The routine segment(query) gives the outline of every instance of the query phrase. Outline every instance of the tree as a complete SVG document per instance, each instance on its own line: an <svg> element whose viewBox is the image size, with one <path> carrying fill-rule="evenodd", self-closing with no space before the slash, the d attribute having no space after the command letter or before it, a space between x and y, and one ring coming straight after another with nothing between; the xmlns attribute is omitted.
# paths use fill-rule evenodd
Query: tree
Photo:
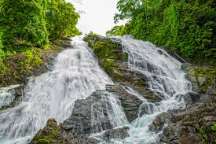
<svg viewBox="0 0 216 144"><path fill-rule="evenodd" d="M45 0L2 0L1 4L0 21L0 26L3 30L2 43L3 41L4 49L11 50L19 50L20 48L35 47L42 47L48 43L48 33L46 28L45 13L47 5Z"/></svg>
<svg viewBox="0 0 216 144"><path fill-rule="evenodd" d="M216 4L214 0L209 0L205 1L201 0L195 0L191 1L185 0L119 0L117 5L119 12L115 17L116 22L120 19L128 19L129 22L123 27L115 27L108 33L119 34L130 34L139 39L150 41L156 44L164 47L169 51L178 53L186 59L196 61L200 63L207 62L212 64L216 63L216 21L215 23L216 15Z"/></svg>
<svg viewBox="0 0 216 144"><path fill-rule="evenodd" d="M48 4L48 9L46 14L47 20L47 26L49 33L49 38L52 40L54 40L65 37L66 36L73 36L79 34L79 32L76 26L77 23L79 18L79 14L75 12L75 10L72 4L68 3L67 3L63 0L50 0Z"/></svg>

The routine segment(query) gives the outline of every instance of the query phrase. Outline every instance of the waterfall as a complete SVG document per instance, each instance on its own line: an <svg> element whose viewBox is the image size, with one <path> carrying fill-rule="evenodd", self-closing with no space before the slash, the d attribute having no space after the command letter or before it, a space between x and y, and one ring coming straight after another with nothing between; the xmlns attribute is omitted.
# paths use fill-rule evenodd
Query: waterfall
<svg viewBox="0 0 216 144"><path fill-rule="evenodd" d="M150 102L146 99L142 97L133 90L128 88L128 93L132 93L143 101L143 103L140 107L140 113L144 113L136 118L129 126L129 137L122 140L120 139L114 139L108 143L117 144L152 144L159 143L159 136L163 131L156 132L152 132L149 128L155 118L164 112L168 112L170 110L185 109L185 102L183 96L192 91L192 86L190 82L185 78L185 74L181 67L183 66L179 61L172 57L165 51L157 47L149 42L145 42L138 40L136 40L129 36L125 36L120 38L122 43L124 52L128 53L128 68L133 71L138 72L142 74L147 78L149 89L162 99L160 102L154 103ZM103 141L102 144L108 144L107 142ZM141 111L145 108L145 112Z"/></svg>
<svg viewBox="0 0 216 144"><path fill-rule="evenodd" d="M72 112L76 100L80 99L84 99L91 95L95 90L104 90L107 84L113 84L112 80L107 75L99 66L97 60L91 50L81 38L76 37L72 41L72 46L69 48L61 52L56 58L52 70L37 77L32 77L29 81L25 89L24 94L23 101L18 105L13 108L0 112L0 143L5 144L25 144L36 134L39 129L44 127L48 118L54 118L60 123L69 117ZM139 41L134 39L129 36L126 36L117 38L122 42L124 52L128 53L128 68L132 71L141 73L147 80L149 89L162 100L154 103L149 101L133 89L129 87L125 87L128 93L132 94L142 101L139 112L139 116L133 121L129 123L126 118L117 95L112 95L102 98L99 102L92 106L92 113L91 124L94 125L105 118L101 109L99 108L101 104L108 101L111 105L112 108L108 110L108 118L112 120L112 125L116 128L125 126L129 128L128 132L129 136L123 139L113 139L108 142L102 139L100 144L149 144L158 143L158 138L162 131L154 132L149 129L149 127L157 116L170 110L181 109L185 108L185 104L183 96L192 91L191 83L186 79L184 71L181 69L182 65L179 61L172 57L165 51L148 42ZM99 131L104 130L100 127L96 127L92 132L91 136L96 138L100 137L101 132L97 133ZM109 104L106 108L110 108Z"/></svg>
<svg viewBox="0 0 216 144"><path fill-rule="evenodd" d="M51 71L45 73L40 76L31 78L27 85L25 89L23 101L20 104L13 108L0 112L0 144L18 144L27 143L27 140L32 138L36 133L40 129L44 127L46 123L49 118L54 118L59 122L63 122L71 113L73 109L74 102L78 99L83 99L89 96L93 91L98 90L105 89L105 84L112 84L112 82L108 76L101 69L98 64L97 60L94 56L92 52L88 47L86 43L80 38L75 37L72 41L72 47L65 50L60 53L55 60L54 65Z"/></svg>

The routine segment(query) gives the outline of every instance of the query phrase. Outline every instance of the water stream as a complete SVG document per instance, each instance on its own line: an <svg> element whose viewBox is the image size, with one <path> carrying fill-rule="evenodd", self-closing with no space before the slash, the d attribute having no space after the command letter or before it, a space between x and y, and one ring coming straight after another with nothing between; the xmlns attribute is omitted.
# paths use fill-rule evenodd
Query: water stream
<svg viewBox="0 0 216 144"><path fill-rule="evenodd" d="M123 140L119 139L114 139L108 143L117 144L152 144L159 143L159 136L163 131L155 132L149 131L149 127L157 116L164 112L168 112L169 110L184 109L185 107L185 102L183 96L192 91L192 86L190 82L185 78L185 74L182 68L182 64L177 60L171 56L165 51L157 47L151 43L142 41L136 40L129 36L126 36L119 38L122 42L123 48L124 46L124 51L128 53L128 66L132 71L136 71L143 74L146 79L147 77L149 89L162 99L161 101L156 103L148 102L148 100L140 96L137 92L132 89L128 89L128 92L131 93L139 98L144 102L140 107L140 113L143 113L142 107L146 107L145 109L145 113L135 119L129 126L129 137ZM107 142L103 141L102 144L107 144Z"/></svg>
<svg viewBox="0 0 216 144"><path fill-rule="evenodd" d="M53 70L49 72L45 73L38 77L34 77L30 79L26 88L23 102L17 106L13 108L7 110L0 113L0 144L20 144L25 143L34 136L39 129L44 127L46 123L49 118L55 118L58 122L62 122L69 117L73 109L74 102L78 99L82 99L88 96L96 90L105 89L105 84L112 84L112 81L110 79L99 66L97 60L85 42L83 42L81 38L74 38L72 44L74 46L67 49L60 53L55 60Z"/></svg>
<svg viewBox="0 0 216 144"><path fill-rule="evenodd" d="M87 97L96 90L104 90L106 84L113 84L112 80L107 75L99 66L97 60L92 52L85 42L83 42L81 38L74 38L72 44L73 46L61 52L55 60L54 65L52 70L37 77L31 78L25 89L23 101L17 106L4 111L0 113L0 144L26 144L36 133L39 129L44 127L48 118L53 118L60 122L62 122L69 117L73 109L74 104L77 99L83 99ZM127 91L140 98L143 102L140 109L142 113L142 107L147 107L148 111L129 124L127 121L118 99L118 96L110 96L107 100L111 101L113 112L115 112L109 115L117 127L128 126L129 128L129 137L122 139L113 139L109 143L102 141L103 144L148 144L157 143L160 132L156 133L150 131L149 126L158 115L169 110L180 109L185 107L185 103L182 97L184 95L191 91L191 83L185 78L185 74L181 68L182 64L163 50L148 42L139 41L127 36L119 38L124 48L124 51L128 53L128 66L132 71L136 71L143 74L147 78L149 89L163 100L155 104L150 102L131 88L127 88Z"/></svg>

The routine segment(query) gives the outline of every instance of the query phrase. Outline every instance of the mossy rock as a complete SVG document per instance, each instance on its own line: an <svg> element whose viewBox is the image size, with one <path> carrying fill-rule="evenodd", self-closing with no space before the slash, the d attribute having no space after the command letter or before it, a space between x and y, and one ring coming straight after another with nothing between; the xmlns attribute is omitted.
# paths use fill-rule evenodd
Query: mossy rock
<svg viewBox="0 0 216 144"><path fill-rule="evenodd" d="M216 89L215 91L216 81L216 67L211 67L195 66L187 66L186 70L187 72L187 77L191 80L193 85L195 89L194 90L199 92L202 93L207 93L208 91L212 91L212 93L216 95Z"/></svg>
<svg viewBox="0 0 216 144"><path fill-rule="evenodd" d="M42 130L40 130L38 134L33 138L32 143L33 144L50 144L57 143L59 137L61 137L61 130L59 126L58 126L56 121L54 119L50 119L49 121L48 119L47 126ZM62 143L64 142L59 142Z"/></svg>
<svg viewBox="0 0 216 144"><path fill-rule="evenodd" d="M123 48L122 47L121 42L116 39L108 38L91 33L84 38L84 39L88 44L90 48L92 48L93 51L97 57L99 61L100 66L104 69L115 82L118 82L131 87L139 92L143 95L145 96L145 98L153 102L158 101L160 101L160 98L149 90L146 88L148 87L146 81L147 81L143 74L139 74L129 70L127 65L128 59L128 53L123 52Z"/></svg>
<svg viewBox="0 0 216 144"><path fill-rule="evenodd" d="M84 39L88 44L89 47L92 48L93 51L99 60L99 62L101 66L114 80L118 80L122 78L122 75L120 70L120 63L125 62L128 60L128 54L123 52L121 43L113 40L112 39L101 36L91 33L87 35L86 35Z"/></svg>
<svg viewBox="0 0 216 144"><path fill-rule="evenodd" d="M22 83L22 84L26 82L28 77L33 76L37 76L47 71L48 69L47 65L50 64L50 61L53 60L53 57L56 56L59 51L62 50L63 43L68 44L68 40L64 40L61 44L55 44L51 45L51 48L47 49L30 48L22 51L20 52L16 52L8 54L5 58L0 58L0 87L17 84L18 83Z"/></svg>

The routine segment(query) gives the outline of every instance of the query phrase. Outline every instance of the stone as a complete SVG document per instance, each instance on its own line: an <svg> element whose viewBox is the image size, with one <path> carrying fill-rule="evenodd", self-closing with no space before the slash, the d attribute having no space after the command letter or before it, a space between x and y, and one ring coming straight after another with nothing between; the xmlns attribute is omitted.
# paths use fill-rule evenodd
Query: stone
<svg viewBox="0 0 216 144"><path fill-rule="evenodd" d="M195 103L199 101L200 99L200 95L197 93L193 92L189 92L183 96L186 103L186 104L190 104L190 105Z"/></svg>
<svg viewBox="0 0 216 144"><path fill-rule="evenodd" d="M168 124L171 118L171 115L168 113L164 112L160 114L154 119L153 123L149 126L149 129L152 131L158 132L162 130L165 124Z"/></svg>
<svg viewBox="0 0 216 144"><path fill-rule="evenodd" d="M191 127L183 127L181 130L179 142L181 143L179 144L194 144L192 143L197 144L201 144L202 142L200 138L195 134L195 129Z"/></svg>
<svg viewBox="0 0 216 144"><path fill-rule="evenodd" d="M100 135L98 137L104 141L108 142L113 139L126 139L124 138L129 137L128 130L130 129L127 127L123 127L121 128L116 128L108 130L107 130Z"/></svg>
<svg viewBox="0 0 216 144"><path fill-rule="evenodd" d="M0 109L5 109L11 107L12 107L17 104L18 104L20 100L23 95L23 85L17 84L18 85L13 85L6 87L4 87L0 88Z"/></svg>
<svg viewBox="0 0 216 144"><path fill-rule="evenodd" d="M69 133L63 129L61 123L59 126L57 123L54 119L49 119L47 122L46 126L37 133L33 139L32 138L31 144L43 144L41 143L48 144L96 144L99 142L95 139L93 139L80 135L79 135L73 132Z"/></svg>
<svg viewBox="0 0 216 144"><path fill-rule="evenodd" d="M126 88L125 88L121 85L108 85L107 87L106 85L106 90L115 94L119 96L119 99L121 103L121 107L122 106L126 116L129 122L131 122L137 118L139 113L139 109L140 105L144 102L136 96L131 94L132 93L127 92Z"/></svg>
<svg viewBox="0 0 216 144"><path fill-rule="evenodd" d="M64 129L68 131L73 131L79 134L88 135L92 133L96 133L105 130L113 128L111 120L109 118L109 114L108 116L109 111L113 111L111 105L107 99L109 95L106 91L96 91L90 96L85 99L79 100L76 101L71 115L68 119L64 121L63 126Z"/></svg>

